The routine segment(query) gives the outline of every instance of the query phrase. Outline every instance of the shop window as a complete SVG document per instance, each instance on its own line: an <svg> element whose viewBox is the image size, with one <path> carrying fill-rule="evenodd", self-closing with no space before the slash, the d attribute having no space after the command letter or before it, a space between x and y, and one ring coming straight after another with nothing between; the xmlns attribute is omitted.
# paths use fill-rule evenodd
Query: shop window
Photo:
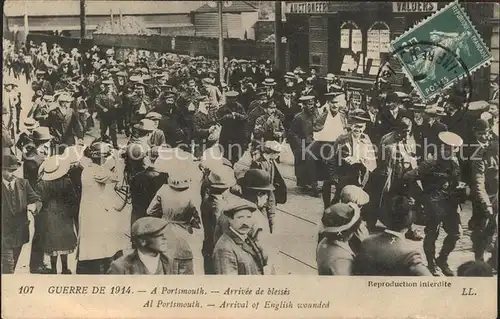
<svg viewBox="0 0 500 319"><path fill-rule="evenodd" d="M342 24L340 28L341 35L340 40L340 45L342 54L343 52L341 71L348 74L363 72L364 67L363 63L364 59L363 48L363 35L362 31L357 24L351 21L347 21Z"/></svg>
<svg viewBox="0 0 500 319"><path fill-rule="evenodd" d="M386 62L389 57L389 53L390 31L389 26L385 22L377 21L367 30L367 43L366 66L365 70L369 76L376 76L380 67L381 66L386 63Z"/></svg>

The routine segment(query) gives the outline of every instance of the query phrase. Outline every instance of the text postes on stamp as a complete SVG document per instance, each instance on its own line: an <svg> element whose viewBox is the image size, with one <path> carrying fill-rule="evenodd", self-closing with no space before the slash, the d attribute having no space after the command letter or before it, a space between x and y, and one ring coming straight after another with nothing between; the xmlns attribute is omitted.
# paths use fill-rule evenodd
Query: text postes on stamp
<svg viewBox="0 0 500 319"><path fill-rule="evenodd" d="M473 25L465 12L458 2L453 2L436 13L417 24L401 36L390 43L390 49L402 65L402 69L422 99L429 100L442 90L448 88L478 69L489 64L492 58L490 51Z"/></svg>

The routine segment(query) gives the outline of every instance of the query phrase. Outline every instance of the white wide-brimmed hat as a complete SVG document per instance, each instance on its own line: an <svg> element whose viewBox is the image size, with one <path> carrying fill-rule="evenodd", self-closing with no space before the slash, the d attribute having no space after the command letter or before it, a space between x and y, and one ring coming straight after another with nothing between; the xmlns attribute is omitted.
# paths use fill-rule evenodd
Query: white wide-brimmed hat
<svg viewBox="0 0 500 319"><path fill-rule="evenodd" d="M46 181L51 181L56 180L62 177L67 174L70 168L70 161L65 159L59 155L55 155L48 158L44 160L39 169L39 179Z"/></svg>

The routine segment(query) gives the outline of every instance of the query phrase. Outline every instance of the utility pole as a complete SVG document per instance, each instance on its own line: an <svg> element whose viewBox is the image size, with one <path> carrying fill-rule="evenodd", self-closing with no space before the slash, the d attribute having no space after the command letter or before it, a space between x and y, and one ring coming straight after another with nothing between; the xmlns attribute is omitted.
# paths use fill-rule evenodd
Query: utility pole
<svg viewBox="0 0 500 319"><path fill-rule="evenodd" d="M275 68L280 71L282 70L282 47L281 43L282 31L282 1L275 1L275 34L274 32L275 38Z"/></svg>
<svg viewBox="0 0 500 319"><path fill-rule="evenodd" d="M218 14L219 26L219 71L220 83L224 82L224 47L223 40L224 36L223 27L223 1L217 1Z"/></svg>
<svg viewBox="0 0 500 319"><path fill-rule="evenodd" d="M82 41L86 38L86 15L85 0L80 0L80 37Z"/></svg>
<svg viewBox="0 0 500 319"><path fill-rule="evenodd" d="M28 20L28 16L27 1L24 1L24 41L26 44L29 31Z"/></svg>

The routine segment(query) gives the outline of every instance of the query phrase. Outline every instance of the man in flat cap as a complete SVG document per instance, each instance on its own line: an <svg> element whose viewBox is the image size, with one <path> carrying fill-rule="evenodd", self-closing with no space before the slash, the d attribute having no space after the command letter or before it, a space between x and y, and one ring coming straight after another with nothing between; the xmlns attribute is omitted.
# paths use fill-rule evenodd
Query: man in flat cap
<svg viewBox="0 0 500 319"><path fill-rule="evenodd" d="M473 248L476 260L480 261L484 260L484 254L489 249L498 226L497 222L498 210L498 180L499 164L498 139L491 136L491 129L487 121L482 119L478 119L473 127L476 138L476 149L475 154L471 161L472 168L471 191L473 207L473 215L469 223L469 227L472 231L471 237L473 244Z"/></svg>
<svg viewBox="0 0 500 319"><path fill-rule="evenodd" d="M463 143L462 138L454 133L450 132L440 132L439 137L442 144L437 151L437 157L425 160L418 167L407 172L403 175L403 179L408 181L415 180L420 180L423 188L423 205L427 214L426 219L425 236L423 246L429 269L433 275L438 276L437 267L441 269L442 273L447 276L455 276L447 262L450 254L454 249L462 231L459 205L465 198L465 183L460 181L461 175L459 163L456 155ZM441 225L447 235L443 242L440 254L436 259L436 243Z"/></svg>
<svg viewBox="0 0 500 319"><path fill-rule="evenodd" d="M192 254L184 250L182 244L185 244L182 240L168 234L168 222L162 219L153 217L143 217L134 222L131 229L131 238L136 248L131 251L124 251L123 256L112 262L107 274L116 275L184 275L193 274L192 259Z"/></svg>
<svg viewBox="0 0 500 319"><path fill-rule="evenodd" d="M213 252L215 268L215 273L221 275L264 275L268 259L264 246L263 248L252 230L255 223L253 215L257 208L254 204L246 200L233 196L229 204L223 212L226 217L229 225L224 230L222 236L218 239Z"/></svg>

